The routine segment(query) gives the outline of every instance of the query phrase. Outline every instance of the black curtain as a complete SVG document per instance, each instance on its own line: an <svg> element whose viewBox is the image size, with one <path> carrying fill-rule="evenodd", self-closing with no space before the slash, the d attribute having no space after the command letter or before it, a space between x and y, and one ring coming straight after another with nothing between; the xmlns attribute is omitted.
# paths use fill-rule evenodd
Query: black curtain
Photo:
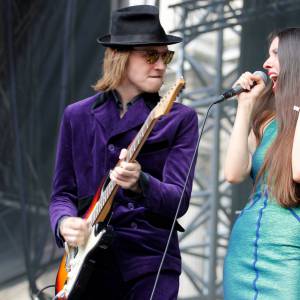
<svg viewBox="0 0 300 300"><path fill-rule="evenodd" d="M0 232L1 236L0 245L0 287L10 280L26 274L29 280L31 290L34 294L37 289L35 281L48 265L58 260L62 253L56 249L49 225L48 206L57 136L60 119L64 108L67 104L89 96L94 93L91 87L101 74L101 61L104 49L96 42L96 38L108 32L110 11L110 1L100 1L70 0L66 1L26 0L0 0L0 148Z"/></svg>

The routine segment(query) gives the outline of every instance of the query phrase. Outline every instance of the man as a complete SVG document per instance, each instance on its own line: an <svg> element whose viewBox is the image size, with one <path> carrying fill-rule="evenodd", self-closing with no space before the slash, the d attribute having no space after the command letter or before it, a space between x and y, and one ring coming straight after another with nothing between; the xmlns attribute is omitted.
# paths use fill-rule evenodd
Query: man
<svg viewBox="0 0 300 300"><path fill-rule="evenodd" d="M96 95L68 106L65 110L60 130L50 209L50 217L57 244L61 247L64 242L73 247L85 245L91 226L86 219L80 217L85 213L103 177L110 173L110 179L121 187L115 196L109 224L114 229L114 237L107 249L99 252L95 271L88 280L85 294L81 299L97 299L92 295L99 294L99 299L149 299L176 210L182 194L183 200L179 213L181 217L188 209L195 163L192 158L195 151L198 132L197 115L193 110L176 102L171 111L157 122L135 162L125 162L127 148L145 121L148 115L159 100L158 92L163 82L167 64L171 61L173 54L166 46L182 41L179 37L166 34L161 26L157 7L148 5L140 5L123 8L112 13L111 34L98 39L99 43L107 47L103 64L103 76L95 85ZM153 299L177 299L181 263L177 232L173 232L172 238ZM191 164L192 171L183 189ZM120 158L121 164L116 166Z"/></svg>

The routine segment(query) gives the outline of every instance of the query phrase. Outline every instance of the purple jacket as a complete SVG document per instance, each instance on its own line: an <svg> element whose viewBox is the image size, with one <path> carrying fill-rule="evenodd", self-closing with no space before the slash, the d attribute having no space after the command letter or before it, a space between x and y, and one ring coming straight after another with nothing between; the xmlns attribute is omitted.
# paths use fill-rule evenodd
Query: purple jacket
<svg viewBox="0 0 300 300"><path fill-rule="evenodd" d="M112 248L115 253L125 280L129 280L148 272L156 272L158 268L166 243L173 217L176 211L191 160L196 147L196 143L198 136L198 123L196 114L192 109L175 102L170 113L160 119L156 124L137 158L142 167L142 171L148 176L147 184L143 186L143 194L139 195L120 189L114 199L113 215L111 220L116 236ZM68 106L65 110L61 124L57 148L57 153L53 184L53 190L49 209L52 229L55 234L58 246L63 245L60 237L56 235L58 221L61 217L83 215L77 208L86 207L89 203L88 198L94 195L102 179L117 163L120 150L128 147L151 111L151 105L142 96L130 106L124 117L120 119L118 109L111 92L98 94ZM177 234L176 230L173 235L163 268L181 272L181 262ZM184 194L179 217L187 211L191 193L195 162L193 163L192 171ZM158 100L152 95L153 100L152 105Z"/></svg>

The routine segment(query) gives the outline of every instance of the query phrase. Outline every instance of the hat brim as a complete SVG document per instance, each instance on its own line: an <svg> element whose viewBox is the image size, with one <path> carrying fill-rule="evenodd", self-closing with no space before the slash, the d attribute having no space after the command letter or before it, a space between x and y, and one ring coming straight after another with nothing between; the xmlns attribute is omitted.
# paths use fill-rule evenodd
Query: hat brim
<svg viewBox="0 0 300 300"><path fill-rule="evenodd" d="M152 40L147 42L143 41L133 41L111 42L111 35L105 35L105 36L97 38L97 42L102 45L106 47L119 47L123 46L124 47L139 46L143 46L164 45L169 45L179 43L183 40L181 39L183 38L175 36L171 35L166 35L165 39L163 40Z"/></svg>

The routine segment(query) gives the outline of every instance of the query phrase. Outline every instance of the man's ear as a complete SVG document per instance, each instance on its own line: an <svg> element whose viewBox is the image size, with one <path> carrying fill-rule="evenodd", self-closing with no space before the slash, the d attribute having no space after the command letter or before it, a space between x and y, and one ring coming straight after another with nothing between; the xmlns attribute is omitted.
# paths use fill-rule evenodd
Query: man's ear
<svg viewBox="0 0 300 300"><path fill-rule="evenodd" d="M117 49L112 49L112 53L113 57L115 56L118 51Z"/></svg>

